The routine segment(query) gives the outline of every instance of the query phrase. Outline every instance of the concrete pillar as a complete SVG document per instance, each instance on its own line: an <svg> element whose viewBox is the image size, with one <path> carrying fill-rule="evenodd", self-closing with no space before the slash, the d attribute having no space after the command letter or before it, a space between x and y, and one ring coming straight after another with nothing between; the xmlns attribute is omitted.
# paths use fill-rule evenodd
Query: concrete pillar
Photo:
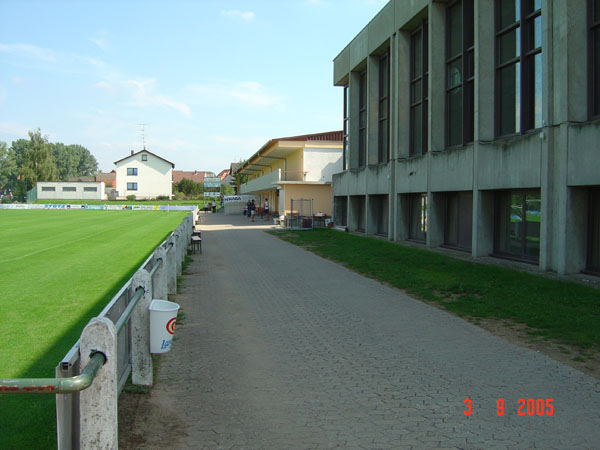
<svg viewBox="0 0 600 450"><path fill-rule="evenodd" d="M168 278L167 255L167 251L164 246L159 246L155 252L155 260L161 259L162 263L155 273L153 279L153 297L157 299L168 299Z"/></svg>
<svg viewBox="0 0 600 450"><path fill-rule="evenodd" d="M472 246L472 255L476 257L487 256L493 252L494 240L494 193L490 191L474 190L473 195L473 211Z"/></svg>
<svg viewBox="0 0 600 450"><path fill-rule="evenodd" d="M429 66L428 87L429 108L428 115L428 147L429 151L443 151L445 147L445 101L446 69L445 65L446 57L446 4L430 0L429 9L428 36L429 47L428 48L428 68Z"/></svg>
<svg viewBox="0 0 600 450"><path fill-rule="evenodd" d="M174 231L173 239L174 245L174 255L176 272L176 276L182 276L182 268L181 264L182 258L182 243L181 238L182 234L180 225ZM187 248L187 245L184 247Z"/></svg>
<svg viewBox="0 0 600 450"><path fill-rule="evenodd" d="M115 326L112 321L107 318L93 318L85 327L80 339L80 362L81 368L85 367L89 361L91 352L95 350L103 353L107 359L105 363L99 370L94 381L90 387L80 392L80 448L84 450L109 449L118 449L118 409L117 405L118 391L117 368L117 338Z"/></svg>
<svg viewBox="0 0 600 450"><path fill-rule="evenodd" d="M177 250L174 243L174 239L171 235L167 240L167 248L166 246L167 254L166 266L167 270L167 286L168 294L176 294L177 290L177 257Z"/></svg>
<svg viewBox="0 0 600 450"><path fill-rule="evenodd" d="M152 386L153 382L153 365L150 350L149 321L149 306L153 297L152 280L149 273L145 269L140 269L134 275L132 279L132 288L142 287L145 292L141 299L138 302L131 316L131 341L132 383L136 385Z"/></svg>

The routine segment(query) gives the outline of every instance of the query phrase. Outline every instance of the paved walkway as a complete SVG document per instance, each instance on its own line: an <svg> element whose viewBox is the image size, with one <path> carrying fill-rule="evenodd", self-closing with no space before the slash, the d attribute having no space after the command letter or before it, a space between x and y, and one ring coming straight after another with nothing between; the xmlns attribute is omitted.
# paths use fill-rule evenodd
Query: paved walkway
<svg viewBox="0 0 600 450"><path fill-rule="evenodd" d="M241 217L208 214L203 216L203 253L196 255L177 300L185 312L184 325L177 329L172 351L162 357L153 396L168 397L183 424L183 432L173 448L257 448L273 449L306 448L552 448L563 449L600 448L600 382L533 351L513 346L462 320L262 232L266 222L249 223ZM522 410L526 415L518 415L519 399L542 399L544 416L527 415L527 402ZM498 398L504 400L504 415L496 415ZM466 417L464 399L471 399L471 414ZM546 399L552 399L553 415L547 416Z"/></svg>

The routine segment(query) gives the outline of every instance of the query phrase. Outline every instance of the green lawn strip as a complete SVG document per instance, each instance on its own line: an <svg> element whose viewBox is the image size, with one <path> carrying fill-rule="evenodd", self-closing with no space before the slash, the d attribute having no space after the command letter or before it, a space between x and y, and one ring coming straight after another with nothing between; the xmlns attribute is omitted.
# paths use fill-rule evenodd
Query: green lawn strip
<svg viewBox="0 0 600 450"><path fill-rule="evenodd" d="M0 247L0 263L0 367L0 377L54 377L54 368L79 337L85 324L98 313L139 267L156 246L179 224L187 212L129 211L32 211L0 210L0 242L7 244ZM56 444L54 395L0 395L0 429L10 431L0 434L0 448L54 448Z"/></svg>
<svg viewBox="0 0 600 450"><path fill-rule="evenodd" d="M133 201L123 200L110 201L106 200L36 200L35 204L74 204L78 205L83 204L96 205L100 204L119 205L160 205L183 206L197 206L202 207L205 201L207 203L214 201L212 200L204 200L198 199L196 200L137 200ZM218 199L214 200L218 204L219 203Z"/></svg>
<svg viewBox="0 0 600 450"><path fill-rule="evenodd" d="M386 282L419 298L436 302L452 312L465 317L507 319L524 324L535 329L535 333L545 338L557 339L562 342L596 350L600 347L600 291L576 283L554 280L542 276L499 267L482 265L459 260L425 250L406 247L389 242L330 230L314 230L306 232L295 232L285 231L272 233L282 239L305 248L321 256L333 260L367 276Z"/></svg>

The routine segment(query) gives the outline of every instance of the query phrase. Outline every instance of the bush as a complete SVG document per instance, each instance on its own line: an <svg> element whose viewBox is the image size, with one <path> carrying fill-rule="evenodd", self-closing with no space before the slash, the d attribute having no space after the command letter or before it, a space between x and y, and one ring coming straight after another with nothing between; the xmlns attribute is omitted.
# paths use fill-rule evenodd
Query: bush
<svg viewBox="0 0 600 450"><path fill-rule="evenodd" d="M174 195L174 200L178 201L185 200L186 196L185 195L183 192L176 192Z"/></svg>
<svg viewBox="0 0 600 450"><path fill-rule="evenodd" d="M156 197L156 200L160 201L164 201L169 200L169 196L163 195L161 195Z"/></svg>
<svg viewBox="0 0 600 450"><path fill-rule="evenodd" d="M127 195L126 199L128 200L126 201L134 201L136 200L136 196L133 194L129 194L131 195Z"/></svg>

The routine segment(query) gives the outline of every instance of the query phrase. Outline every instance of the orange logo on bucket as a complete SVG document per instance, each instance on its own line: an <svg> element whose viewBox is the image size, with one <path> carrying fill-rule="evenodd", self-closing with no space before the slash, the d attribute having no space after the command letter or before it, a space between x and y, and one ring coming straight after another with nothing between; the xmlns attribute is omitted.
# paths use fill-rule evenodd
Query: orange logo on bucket
<svg viewBox="0 0 600 450"><path fill-rule="evenodd" d="M169 334L174 334L174 330L175 326L176 318L173 318L169 320L166 325L166 329Z"/></svg>

